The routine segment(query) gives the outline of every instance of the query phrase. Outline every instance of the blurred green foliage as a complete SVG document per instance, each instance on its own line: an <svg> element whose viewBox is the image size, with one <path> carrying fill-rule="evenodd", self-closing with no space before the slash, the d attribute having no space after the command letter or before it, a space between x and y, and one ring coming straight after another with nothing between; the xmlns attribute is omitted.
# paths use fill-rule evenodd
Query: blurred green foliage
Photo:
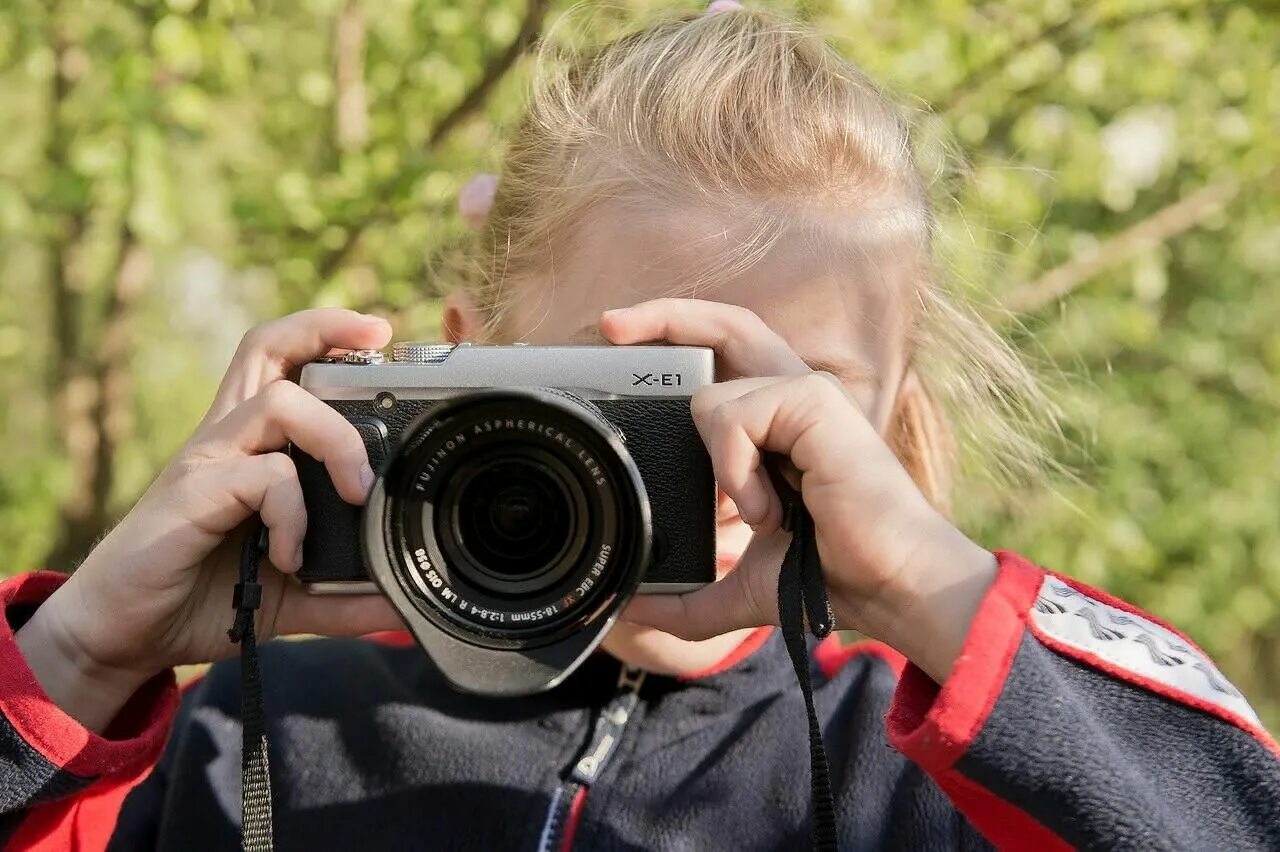
<svg viewBox="0 0 1280 852"><path fill-rule="evenodd" d="M347 305L391 315L401 338L437 335L435 259L464 233L453 207L457 189L475 170L495 170L529 76L518 46L540 30L553 39L605 39L657 14L698 11L691 5L640 1L588 7L554 28L562 8L514 0L284 0L264 5L242 0L9 0L0 10L0 525L7 573L47 564L66 569L109 520L127 509L197 421L240 334L257 320L307 306ZM967 167L942 178L954 201L940 208L943 255L957 280L1052 378L1066 415L1064 460L1076 476L1009 488L975 475L956 494L961 521L985 544L1022 550L1039 562L1100 585L1178 624L1208 649L1275 728L1280 714L1280 292L1272 280L1280 266L1280 69L1280 12L1273 3L1154 0L819 0L794 11L819 23L841 49L920 110L922 139L952 138Z"/></svg>

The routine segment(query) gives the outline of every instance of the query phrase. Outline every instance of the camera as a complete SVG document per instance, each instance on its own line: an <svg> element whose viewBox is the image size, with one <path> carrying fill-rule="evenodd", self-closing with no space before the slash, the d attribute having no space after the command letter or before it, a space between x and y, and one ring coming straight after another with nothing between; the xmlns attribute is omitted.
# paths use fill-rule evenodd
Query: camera
<svg viewBox="0 0 1280 852"><path fill-rule="evenodd" d="M376 477L365 507L351 506L338 495L322 463L292 449L309 519L299 578L313 594L381 592L390 600L420 644L450 681L463 690L487 694L526 695L556 686L592 652L634 593L690 591L715 579L715 485L710 460L691 418L690 396L714 379L713 352L706 348L670 346L553 346L396 343L390 357L375 349L324 358L303 367L298 383L351 421L364 440Z"/></svg>

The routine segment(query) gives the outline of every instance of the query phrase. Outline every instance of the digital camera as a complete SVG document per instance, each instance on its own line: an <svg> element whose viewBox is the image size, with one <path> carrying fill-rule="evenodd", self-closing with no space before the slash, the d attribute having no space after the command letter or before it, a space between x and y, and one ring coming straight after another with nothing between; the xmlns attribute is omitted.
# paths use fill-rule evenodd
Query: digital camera
<svg viewBox="0 0 1280 852"><path fill-rule="evenodd" d="M690 591L715 579L715 485L709 458L690 416L690 396L714 378L711 349L668 346L494 346L399 343L389 358L374 349L324 359L304 366L299 384L342 414L361 433L377 476L365 507L351 506L338 495L322 463L293 450L309 518L299 578L316 594L382 591L447 678L461 689L488 694L526 694L554 687L595 648L633 593Z"/></svg>

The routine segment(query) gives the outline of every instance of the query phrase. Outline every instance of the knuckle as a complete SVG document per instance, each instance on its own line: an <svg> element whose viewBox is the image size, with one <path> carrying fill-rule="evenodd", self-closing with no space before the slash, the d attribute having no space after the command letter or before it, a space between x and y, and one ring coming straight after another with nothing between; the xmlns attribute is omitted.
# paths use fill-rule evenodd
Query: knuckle
<svg viewBox="0 0 1280 852"><path fill-rule="evenodd" d="M736 416L736 412L731 401L717 401L711 397L703 397L695 402L691 401L691 406L695 422L704 433L720 434L732 425Z"/></svg>
<svg viewBox="0 0 1280 852"><path fill-rule="evenodd" d="M341 421L335 424L335 428L331 430L326 429L319 435L320 451L324 461L334 476L349 465L367 460L367 450L358 432L349 422Z"/></svg>
<svg viewBox="0 0 1280 852"><path fill-rule="evenodd" d="M800 380L805 388L815 394L821 394L826 396L843 395L843 387L838 377L827 371L813 371L804 375Z"/></svg>
<svg viewBox="0 0 1280 852"><path fill-rule="evenodd" d="M296 387L292 382L285 380L277 380L266 385L259 393L264 407L273 412L277 413L297 403Z"/></svg>
<svg viewBox="0 0 1280 852"><path fill-rule="evenodd" d="M295 330L301 337L314 338L323 336L325 329L329 328L342 317L356 312L340 308L331 307L307 309L292 315Z"/></svg>
<svg viewBox="0 0 1280 852"><path fill-rule="evenodd" d="M706 385L695 391L690 400L690 407L692 416L696 419L705 418L710 411L714 408L714 400L712 394L712 389L715 385Z"/></svg>
<svg viewBox="0 0 1280 852"><path fill-rule="evenodd" d="M178 508L179 512L193 511L199 513L208 507L219 503L224 499L220 496L230 492L225 479L221 472L217 472L206 466L177 482L172 493L172 505Z"/></svg>
<svg viewBox="0 0 1280 852"><path fill-rule="evenodd" d="M709 412L708 419L711 426L717 430L726 431L734 426L739 419L739 400L730 400L717 405Z"/></svg>
<svg viewBox="0 0 1280 852"><path fill-rule="evenodd" d="M187 481L198 473L205 465L205 461L197 456L194 450L185 450L174 458L163 474L163 480L169 483L182 483Z"/></svg>
<svg viewBox="0 0 1280 852"><path fill-rule="evenodd" d="M727 305L725 311L725 317L729 324L736 329L741 330L767 328L761 318L749 308L737 305Z"/></svg>
<svg viewBox="0 0 1280 852"><path fill-rule="evenodd" d="M341 443L349 454L364 457L366 453L364 441L354 424L339 415L334 419L334 440Z"/></svg>
<svg viewBox="0 0 1280 852"><path fill-rule="evenodd" d="M282 452L274 452L265 454L260 457L262 462L265 466L270 477L273 482L289 481L297 479L296 467L292 459L286 454Z"/></svg>
<svg viewBox="0 0 1280 852"><path fill-rule="evenodd" d="M358 465L368 462L368 451L357 433L352 430L351 437L343 441L343 449L340 457L344 464Z"/></svg>
<svg viewBox="0 0 1280 852"><path fill-rule="evenodd" d="M242 338L238 350L241 354L252 354L265 350L267 343L272 336L275 321L270 321L251 327Z"/></svg>
<svg viewBox="0 0 1280 852"><path fill-rule="evenodd" d="M319 322L323 322L331 318L351 316L358 316L357 312L345 308L335 307L321 307L308 309L298 312L297 316L305 319L307 323L313 325Z"/></svg>

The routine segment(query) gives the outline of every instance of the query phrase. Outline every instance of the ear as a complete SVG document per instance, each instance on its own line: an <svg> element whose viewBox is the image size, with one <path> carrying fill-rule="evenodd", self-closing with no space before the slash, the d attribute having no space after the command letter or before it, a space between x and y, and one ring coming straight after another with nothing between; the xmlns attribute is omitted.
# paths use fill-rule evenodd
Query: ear
<svg viewBox="0 0 1280 852"><path fill-rule="evenodd" d="M443 334L448 342L457 343L467 340L478 338L483 327L482 316L471 295L464 290L456 289L445 295L442 316Z"/></svg>
<svg viewBox="0 0 1280 852"><path fill-rule="evenodd" d="M944 514L949 512L951 487L955 461L954 440L940 404L926 386L914 368L908 368L899 389L886 438L889 445L930 503Z"/></svg>

